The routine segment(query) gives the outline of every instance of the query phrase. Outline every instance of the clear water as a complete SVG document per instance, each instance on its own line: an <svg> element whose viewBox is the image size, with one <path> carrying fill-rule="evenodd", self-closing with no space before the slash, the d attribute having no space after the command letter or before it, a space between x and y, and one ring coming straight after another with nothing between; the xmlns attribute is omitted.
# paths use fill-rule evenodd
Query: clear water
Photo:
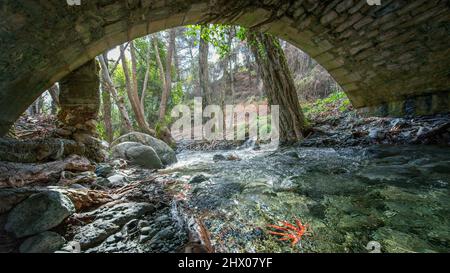
<svg viewBox="0 0 450 273"><path fill-rule="evenodd" d="M210 232L212 241L217 252L368 252L367 246L370 241L379 242L382 252L450 252L450 148L427 146L375 146L361 149L291 148L275 152L268 150L254 151L250 149L237 151L203 152L184 152L179 155L179 162L164 172L186 183L192 176L203 174L208 177L207 181L189 185L186 201L203 220ZM304 236L300 244L294 246L267 233L267 224L276 224L281 220L292 222L297 218L310 225L311 234ZM236 154L242 160L213 162L214 154Z"/></svg>

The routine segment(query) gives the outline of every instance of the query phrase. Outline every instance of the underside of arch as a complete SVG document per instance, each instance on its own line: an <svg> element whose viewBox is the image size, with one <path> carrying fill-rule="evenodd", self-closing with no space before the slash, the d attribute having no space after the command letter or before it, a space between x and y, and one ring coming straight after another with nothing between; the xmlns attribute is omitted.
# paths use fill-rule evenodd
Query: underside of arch
<svg viewBox="0 0 450 273"><path fill-rule="evenodd" d="M291 1L243 0L97 0L81 1L81 6L68 6L65 1L55 0L38 1L32 0L5 0L0 3L0 40L2 47L0 54L0 135L4 134L26 108L47 88L104 51L132 39L177 26L200 23L224 23L256 28L273 34L293 44L307 53L326 69L344 89L354 106L366 112L384 115L426 114L450 111L450 9L448 1L382 1L382 6L369 6L365 0L322 1L316 0Z"/></svg>

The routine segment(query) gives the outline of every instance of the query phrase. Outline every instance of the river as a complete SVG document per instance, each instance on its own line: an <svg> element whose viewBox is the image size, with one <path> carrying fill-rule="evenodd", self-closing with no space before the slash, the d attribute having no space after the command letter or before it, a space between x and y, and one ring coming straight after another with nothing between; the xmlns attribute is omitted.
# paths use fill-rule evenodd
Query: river
<svg viewBox="0 0 450 273"><path fill-rule="evenodd" d="M450 252L450 246L450 148L434 146L374 146L363 148L288 148L275 151L268 149L255 150L251 148L229 151L199 152L185 151L178 155L179 162L163 172L186 184L185 201L203 221L210 233L211 240L217 252L369 252L368 243L379 245L382 252ZM308 232L297 245L291 245L289 241L280 241L278 237L268 233L268 225L286 221L294 223L296 218L309 225ZM236 160L213 161L213 156L233 154Z"/></svg>

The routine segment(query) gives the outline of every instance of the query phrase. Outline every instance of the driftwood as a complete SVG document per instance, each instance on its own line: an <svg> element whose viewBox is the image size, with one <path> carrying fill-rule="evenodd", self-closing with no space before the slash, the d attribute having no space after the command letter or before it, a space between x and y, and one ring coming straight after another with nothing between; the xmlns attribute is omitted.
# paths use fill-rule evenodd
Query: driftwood
<svg viewBox="0 0 450 273"><path fill-rule="evenodd" d="M438 137L443 134L449 131L450 131L450 121L439 126L437 126L429 131L418 136L410 142L412 143L410 144L427 144L433 138Z"/></svg>
<svg viewBox="0 0 450 273"><path fill-rule="evenodd" d="M95 170L95 166L91 164L89 160L83 157L73 155L66 159L42 164L29 164L5 162L0 162L0 188L17 187L21 187L33 184L55 184L60 181L62 173L66 171L69 172L80 172L93 171Z"/></svg>
<svg viewBox="0 0 450 273"><path fill-rule="evenodd" d="M210 234L208 230L202 221L201 217L197 217L192 213L188 210L182 207L182 204L175 201L172 204L172 217L178 221L178 225L184 228L188 234L188 242L182 247L178 251L182 253L214 253L215 251L210 240Z"/></svg>

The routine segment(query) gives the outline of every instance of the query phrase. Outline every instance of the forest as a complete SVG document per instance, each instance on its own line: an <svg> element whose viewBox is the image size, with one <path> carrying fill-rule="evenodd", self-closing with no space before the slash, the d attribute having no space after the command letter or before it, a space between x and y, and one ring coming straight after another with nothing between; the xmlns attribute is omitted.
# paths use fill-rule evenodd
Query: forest
<svg viewBox="0 0 450 273"><path fill-rule="evenodd" d="M174 28L140 37L111 48L55 83L38 97L19 118L0 142L0 252L43 253L210 253L214 252L243 253L442 252L450 251L449 185L450 177L450 117L448 112L429 115L383 116L367 114L357 108L348 93L323 66L296 46L271 34L240 26L220 24L198 24ZM277 132L277 146L252 133L252 116L258 125L265 119L264 131ZM233 109L226 105L250 107L272 106L268 112L245 113L234 120ZM189 114L183 126L190 129L184 138L174 133L173 126L179 122L178 109L186 109ZM210 130L223 136L230 133L231 137L212 139L202 137L209 119L215 116ZM214 115L200 115L199 121L194 121L198 104L203 111L213 105L218 107ZM224 126L228 113L235 122ZM200 129L200 138L193 138L195 129ZM232 130L224 133L217 128Z"/></svg>
<svg viewBox="0 0 450 273"><path fill-rule="evenodd" d="M344 93L328 72L305 53L285 41L280 41L268 35L260 37L252 36L250 43L246 29L241 27L220 25L196 25L177 28L143 37L114 48L97 57L99 63L101 80L100 91L101 95L100 118L97 127L101 139L110 142L124 134L134 131L155 134L159 137L174 122L171 112L174 106L181 104L193 107L194 97L202 97L205 105L250 104L268 104L268 97L265 92L263 81L264 69L256 63L256 58L264 58L254 53L266 50L276 51L279 47L283 52L277 52L286 63L282 68L286 70L286 77L290 78L287 83L302 104L310 104L319 99L323 99L332 94ZM39 115L53 115L57 114L59 86L56 84L37 99L27 110L30 116ZM261 39L274 40L272 44L264 45Z"/></svg>

